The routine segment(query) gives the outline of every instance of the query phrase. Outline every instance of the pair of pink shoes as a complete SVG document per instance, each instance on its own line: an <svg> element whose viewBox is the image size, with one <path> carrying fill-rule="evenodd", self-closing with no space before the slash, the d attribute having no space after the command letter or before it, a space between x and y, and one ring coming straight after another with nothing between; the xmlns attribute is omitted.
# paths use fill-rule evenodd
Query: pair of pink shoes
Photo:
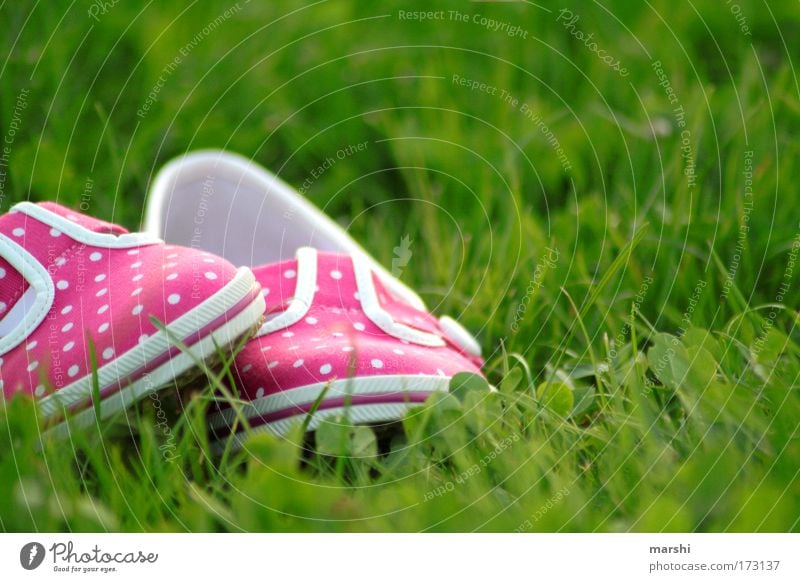
<svg viewBox="0 0 800 582"><path fill-rule="evenodd" d="M161 388L189 377L198 362L213 358L220 346L229 346L248 334L255 334L235 358L235 374L243 412L252 430L282 434L316 407L308 427L311 431L327 416L345 414L360 424L400 419L410 405L422 402L433 392L447 390L451 377L460 372L480 373L480 346L456 320L431 316L420 298L367 254L343 229L276 177L246 159L223 152L197 152L172 161L159 173L149 197L144 233L134 233L52 203L19 203L0 219L0 387L7 398L20 390L39 399L41 413L57 423L69 409L75 426L94 421L93 396L99 388L101 418L122 410ZM208 418L213 432L219 436L230 434L237 413L224 403Z"/></svg>

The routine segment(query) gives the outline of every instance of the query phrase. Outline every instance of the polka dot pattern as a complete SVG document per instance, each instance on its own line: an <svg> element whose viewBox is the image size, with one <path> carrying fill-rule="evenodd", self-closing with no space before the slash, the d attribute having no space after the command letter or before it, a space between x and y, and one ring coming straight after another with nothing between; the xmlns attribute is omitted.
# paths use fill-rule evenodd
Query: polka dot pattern
<svg viewBox="0 0 800 582"><path fill-rule="evenodd" d="M317 281L319 288L307 313L289 328L256 338L248 343L234 362L240 379L238 387L245 398L254 399L266 397L288 390L350 377L405 375L438 376L441 369L448 377L463 371L479 373L481 362L448 345L434 348L408 342L389 335L379 328L366 316L356 293L357 287L351 261L347 256L319 252L318 256ZM287 261L253 270L263 288L273 290L265 296L268 312L280 312L292 300L297 278L297 261ZM398 321L441 337L445 336L434 316L417 310L394 297L374 278L375 287L383 307Z"/></svg>
<svg viewBox="0 0 800 582"><path fill-rule="evenodd" d="M207 265L205 253L196 250L160 244L144 244L135 248L118 249L86 245L72 238L67 228L59 229L22 212L11 212L0 216L0 232L20 245L48 270L55 290L54 302L42 325L33 330L26 340L3 356L2 371L2 395L9 396L19 390L38 397L44 397L88 376L91 372L90 341L94 346L98 367L115 366L115 360L134 350L141 350L141 344L159 331L150 321L150 316L168 324L194 308L229 282L235 275L236 269L223 260ZM12 308L28 284L9 262L0 256L0 316ZM92 218L51 203L38 204L91 232L118 236L128 232L121 227ZM199 280L194 272L198 264L204 264ZM214 276L201 276L207 272Z"/></svg>

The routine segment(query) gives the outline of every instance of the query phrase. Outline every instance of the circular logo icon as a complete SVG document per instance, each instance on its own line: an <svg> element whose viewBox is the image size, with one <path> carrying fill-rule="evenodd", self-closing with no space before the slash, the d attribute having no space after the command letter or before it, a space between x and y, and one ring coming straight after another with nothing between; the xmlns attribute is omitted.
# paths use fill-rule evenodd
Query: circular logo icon
<svg viewBox="0 0 800 582"><path fill-rule="evenodd" d="M40 566L45 557L45 549L43 545L37 542L30 542L23 546L20 552L20 562L23 568L27 570L33 570Z"/></svg>

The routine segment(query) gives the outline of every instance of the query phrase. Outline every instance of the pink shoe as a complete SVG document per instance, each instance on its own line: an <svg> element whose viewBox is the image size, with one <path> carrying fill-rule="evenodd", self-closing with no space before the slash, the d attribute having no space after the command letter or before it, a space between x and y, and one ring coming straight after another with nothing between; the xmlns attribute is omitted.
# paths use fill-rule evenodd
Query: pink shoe
<svg viewBox="0 0 800 582"><path fill-rule="evenodd" d="M273 264L253 270L266 293L268 320L235 359L240 398L248 404L242 408L252 428L282 434L310 411L322 393L326 392L309 425L311 431L326 417L346 413L353 422L368 423L400 419L411 405L422 403L433 391L447 391L451 377L460 372L480 373L480 352L472 337L450 318L438 320L430 314L415 308L390 291L362 258L342 254L324 253L306 247L298 250L296 259ZM233 410L221 410L210 418L212 430L223 435L236 419Z"/></svg>
<svg viewBox="0 0 800 582"><path fill-rule="evenodd" d="M20 390L39 399L41 413L50 420L60 418L67 408L74 413L73 421L79 425L90 424L96 415L91 403L93 380L90 344L94 346L102 418L125 408L177 378L214 353L217 345L227 345L257 325L263 317L264 301L251 270L234 266L206 252L168 245L150 234L127 232L124 228L73 212L54 203L31 204L24 201L0 218L0 386L6 399ZM175 344L176 339L189 347L190 354L183 352ZM164 324L166 331L153 325L151 316ZM54 430L63 433L67 427L63 423Z"/></svg>
<svg viewBox="0 0 800 582"><path fill-rule="evenodd" d="M418 295L383 268L342 229L290 187L260 167L240 157L223 152L198 152L170 162L159 174L149 197L146 218L148 231L180 244L198 243L238 264L266 264L253 268L267 301L267 321L235 360L239 392L246 404L243 411L253 428L281 434L305 417L324 391L324 395L308 427L312 431L324 418L347 411L352 421L363 423L391 421L403 417L409 406L422 402L434 391L447 391L451 377L459 372L481 373L480 345L460 324L448 317L438 319L431 315ZM218 410L210 419L212 429L221 436L228 433L234 418L233 410ZM187 217L193 214L202 220L199 234Z"/></svg>

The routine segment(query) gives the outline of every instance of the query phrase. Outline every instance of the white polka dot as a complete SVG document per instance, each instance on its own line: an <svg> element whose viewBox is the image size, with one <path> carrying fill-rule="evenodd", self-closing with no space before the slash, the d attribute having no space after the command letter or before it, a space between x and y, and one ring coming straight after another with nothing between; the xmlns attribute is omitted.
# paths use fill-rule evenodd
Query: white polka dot
<svg viewBox="0 0 800 582"><path fill-rule="evenodd" d="M404 355L405 353L403 350L399 349L393 349L393 353L394 353L398 355Z"/></svg>
<svg viewBox="0 0 800 582"><path fill-rule="evenodd" d="M341 348L343 352L352 352L355 348L352 346L345 346Z"/></svg>
<svg viewBox="0 0 800 582"><path fill-rule="evenodd" d="M172 253L168 255L167 254L167 258L172 259L178 257L178 253Z"/></svg>
<svg viewBox="0 0 800 582"><path fill-rule="evenodd" d="M203 262L207 263L212 264L215 262L214 259L208 258L204 259L203 258Z"/></svg>
<svg viewBox="0 0 800 582"><path fill-rule="evenodd" d="M299 349L299 346L297 345L293 345L287 348L287 349L291 351L293 351Z"/></svg>
<svg viewBox="0 0 800 582"><path fill-rule="evenodd" d="M141 344L145 342L149 337L149 335L147 334L142 334L138 339L138 343Z"/></svg>
<svg viewBox="0 0 800 582"><path fill-rule="evenodd" d="M137 249L132 249L127 252L128 255L135 255L139 253L139 250Z"/></svg>
<svg viewBox="0 0 800 582"><path fill-rule="evenodd" d="M446 376L445 372L439 368L438 367L436 371L439 376Z"/></svg>
<svg viewBox="0 0 800 582"><path fill-rule="evenodd" d="M360 301L360 295L358 291L357 290L354 294L354 297L355 299Z"/></svg>
<svg viewBox="0 0 800 582"><path fill-rule="evenodd" d="M325 364L321 366L319 370L321 374L327 374L331 372L332 368L331 364Z"/></svg>
<svg viewBox="0 0 800 582"><path fill-rule="evenodd" d="M69 283L65 280L59 280L56 285L56 287L60 290L64 290L68 288L69 287Z"/></svg>
<svg viewBox="0 0 800 582"><path fill-rule="evenodd" d="M27 344L26 348L27 350L31 350L35 348L38 344L38 341L36 340L33 341Z"/></svg>
<svg viewBox="0 0 800 582"><path fill-rule="evenodd" d="M96 294L97 297L100 297L104 295L108 292L108 288L101 288Z"/></svg>
<svg viewBox="0 0 800 582"><path fill-rule="evenodd" d="M67 217L69 220L77 222L79 219L79 217L77 215L73 214L68 214Z"/></svg>
<svg viewBox="0 0 800 582"><path fill-rule="evenodd" d="M210 271L205 273L205 277L209 280L216 280L218 277L219 276L215 273Z"/></svg>
<svg viewBox="0 0 800 582"><path fill-rule="evenodd" d="M283 274L284 277L288 279L292 279L296 277L296 271L293 269L287 269Z"/></svg>
<svg viewBox="0 0 800 582"><path fill-rule="evenodd" d="M96 282L101 282L106 279L106 274L102 273L98 275L94 278L95 283Z"/></svg>
<svg viewBox="0 0 800 582"><path fill-rule="evenodd" d="M256 394L256 398L261 398L264 396L265 390L263 387L261 387L257 389Z"/></svg>
<svg viewBox="0 0 800 582"><path fill-rule="evenodd" d="M38 361L32 361L27 367L27 371L30 372L34 371L37 367L38 367L39 363Z"/></svg>
<svg viewBox="0 0 800 582"><path fill-rule="evenodd" d="M342 277L342 273L338 270L334 270L330 272L330 276L334 279L339 281Z"/></svg>
<svg viewBox="0 0 800 582"><path fill-rule="evenodd" d="M131 267L133 269L137 269L141 267L143 263L141 261L137 261L133 263L132 262Z"/></svg>
<svg viewBox="0 0 800 582"><path fill-rule="evenodd" d="M304 360L302 359L298 359L293 363L293 367L298 368L304 364Z"/></svg>
<svg viewBox="0 0 800 582"><path fill-rule="evenodd" d="M354 328L359 331L363 331L365 330L365 326L363 323L357 322L353 324L353 326Z"/></svg>
<svg viewBox="0 0 800 582"><path fill-rule="evenodd" d="M102 353L102 357L107 360L108 359L112 358L114 354L114 349L110 347L107 347Z"/></svg>
<svg viewBox="0 0 800 582"><path fill-rule="evenodd" d="M102 314L109 310L109 306L108 304L104 304L97 310L97 314Z"/></svg>
<svg viewBox="0 0 800 582"><path fill-rule="evenodd" d="M178 265L175 262L171 262L164 265L163 264L163 268L164 270L172 268Z"/></svg>
<svg viewBox="0 0 800 582"><path fill-rule="evenodd" d="M269 351L271 348L272 347L268 345L261 348L261 351L264 352Z"/></svg>
<svg viewBox="0 0 800 582"><path fill-rule="evenodd" d="M0 313L5 312L7 308L7 304L5 302L1 302L0 300Z"/></svg>
<svg viewBox="0 0 800 582"><path fill-rule="evenodd" d="M175 280L178 276L178 274L176 273L172 273L166 276L166 280Z"/></svg>
<svg viewBox="0 0 800 582"><path fill-rule="evenodd" d="M73 341L68 341L63 347L63 351L67 352L71 350L75 345L75 342Z"/></svg>
<svg viewBox="0 0 800 582"><path fill-rule="evenodd" d="M79 369L78 365L74 365L69 368L67 373L69 377L73 377L77 375L79 371Z"/></svg>
<svg viewBox="0 0 800 582"><path fill-rule="evenodd" d="M6 271L4 268L0 267L0 279L4 278L6 275Z"/></svg>
<svg viewBox="0 0 800 582"><path fill-rule="evenodd" d="M12 232L13 235L17 237L20 237L24 235L25 234L25 230L22 228L15 228Z"/></svg>
<svg viewBox="0 0 800 582"><path fill-rule="evenodd" d="M172 305L178 304L180 302L181 298L179 294L174 293L174 294L169 295L167 301Z"/></svg>
<svg viewBox="0 0 800 582"><path fill-rule="evenodd" d="M279 365L279 362L277 361L272 361L268 364L268 368L271 369Z"/></svg>
<svg viewBox="0 0 800 582"><path fill-rule="evenodd" d="M132 278L132 281L136 282L140 280L145 276L141 273L136 275Z"/></svg>
<svg viewBox="0 0 800 582"><path fill-rule="evenodd" d="M109 324L108 322L104 322L98 327L98 331L99 333L103 333L109 329Z"/></svg>
<svg viewBox="0 0 800 582"><path fill-rule="evenodd" d="M270 293L270 289L268 288L263 288L261 292L264 297L265 295L265 297Z"/></svg>
<svg viewBox="0 0 800 582"><path fill-rule="evenodd" d="M60 267L64 265L66 262L66 258L62 257L57 258L55 261L56 266Z"/></svg>
<svg viewBox="0 0 800 582"><path fill-rule="evenodd" d="M140 314L143 310L143 305L139 304L140 305L137 305L133 308L131 313L135 316Z"/></svg>
<svg viewBox="0 0 800 582"><path fill-rule="evenodd" d="M71 330L74 326L75 325L71 322L70 322L66 324L61 328L61 331L65 333Z"/></svg>
<svg viewBox="0 0 800 582"><path fill-rule="evenodd" d="M282 333L282 337L287 337L285 338L293 337L294 335L294 333L290 331L289 331Z"/></svg>
<svg viewBox="0 0 800 582"><path fill-rule="evenodd" d="M131 296L136 296L140 294L142 292L143 288L140 287L135 289L134 290L131 294Z"/></svg>
<svg viewBox="0 0 800 582"><path fill-rule="evenodd" d="M50 231L50 235L53 237L57 237L61 236L62 233L58 230L54 228L51 228Z"/></svg>
<svg viewBox="0 0 800 582"><path fill-rule="evenodd" d="M384 365L382 360L378 359L372 359L371 362L371 366L374 368L378 369L383 368Z"/></svg>
<svg viewBox="0 0 800 582"><path fill-rule="evenodd" d="M246 364L246 365L242 367L241 371L242 373L246 373L250 371L253 367L253 365L251 364Z"/></svg>
<svg viewBox="0 0 800 582"><path fill-rule="evenodd" d="M44 395L45 393L45 389L44 385L39 384L35 389L34 392L35 396L40 397Z"/></svg>
<svg viewBox="0 0 800 582"><path fill-rule="evenodd" d="M344 335L344 333L340 332L333 332L332 335L334 337L343 337Z"/></svg>
<svg viewBox="0 0 800 582"><path fill-rule="evenodd" d="M314 325L318 323L318 319L312 316L310 316L305 319L306 323L311 324L309 325Z"/></svg>
<svg viewBox="0 0 800 582"><path fill-rule="evenodd" d="M102 253L95 251L96 252L92 252L89 256L90 261L95 262L99 261L102 257Z"/></svg>

